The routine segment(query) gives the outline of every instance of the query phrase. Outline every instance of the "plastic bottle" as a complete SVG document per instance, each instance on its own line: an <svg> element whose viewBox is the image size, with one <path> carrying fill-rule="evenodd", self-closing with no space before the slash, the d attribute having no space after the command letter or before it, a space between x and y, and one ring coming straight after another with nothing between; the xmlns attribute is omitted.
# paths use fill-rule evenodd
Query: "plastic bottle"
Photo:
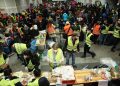
<svg viewBox="0 0 120 86"><path fill-rule="evenodd" d="M62 86L61 80L59 76L57 79L56 86Z"/></svg>

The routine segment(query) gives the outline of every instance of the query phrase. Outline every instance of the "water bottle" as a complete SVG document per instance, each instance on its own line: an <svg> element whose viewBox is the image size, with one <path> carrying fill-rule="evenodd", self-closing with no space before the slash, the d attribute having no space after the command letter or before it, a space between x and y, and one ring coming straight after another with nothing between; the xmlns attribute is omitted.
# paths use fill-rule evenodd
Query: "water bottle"
<svg viewBox="0 0 120 86"><path fill-rule="evenodd" d="M56 86L62 86L61 79L58 77L57 79Z"/></svg>

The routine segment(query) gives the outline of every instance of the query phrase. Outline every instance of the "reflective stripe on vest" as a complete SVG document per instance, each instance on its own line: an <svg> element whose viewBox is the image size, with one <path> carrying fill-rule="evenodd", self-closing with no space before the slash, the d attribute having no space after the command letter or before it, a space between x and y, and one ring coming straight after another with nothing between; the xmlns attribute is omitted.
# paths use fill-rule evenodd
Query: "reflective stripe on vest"
<svg viewBox="0 0 120 86"><path fill-rule="evenodd" d="M27 66L29 70L30 69L34 69L34 65L32 64L31 60L30 60Z"/></svg>
<svg viewBox="0 0 120 86"><path fill-rule="evenodd" d="M27 48L26 44L22 43L15 43L14 45L17 53L20 54L22 54L23 51L27 50Z"/></svg>
<svg viewBox="0 0 120 86"><path fill-rule="evenodd" d="M120 38L119 30L116 30L115 28L113 35L115 38Z"/></svg>
<svg viewBox="0 0 120 86"><path fill-rule="evenodd" d="M100 32L103 34L108 34L109 28L110 27L105 26L105 29Z"/></svg>
<svg viewBox="0 0 120 86"><path fill-rule="evenodd" d="M67 50L72 51L77 51L77 47L79 43L79 40L76 40L74 46L72 40L72 36L70 36L69 35L68 40Z"/></svg>
<svg viewBox="0 0 120 86"><path fill-rule="evenodd" d="M62 52L62 51L59 47L57 50L57 53L55 57L56 63L59 64L62 58L61 54ZM51 50L48 50L48 57L50 60L50 61L54 63L54 62L53 49L49 49ZM54 64L51 64L49 65L53 67Z"/></svg>
<svg viewBox="0 0 120 86"><path fill-rule="evenodd" d="M0 56L0 66L6 63L5 62L3 55L2 53Z"/></svg>
<svg viewBox="0 0 120 86"><path fill-rule="evenodd" d="M86 44L90 47L92 44L92 40L91 42L90 37L94 34L90 33L87 37L86 35L86 41L85 39Z"/></svg>

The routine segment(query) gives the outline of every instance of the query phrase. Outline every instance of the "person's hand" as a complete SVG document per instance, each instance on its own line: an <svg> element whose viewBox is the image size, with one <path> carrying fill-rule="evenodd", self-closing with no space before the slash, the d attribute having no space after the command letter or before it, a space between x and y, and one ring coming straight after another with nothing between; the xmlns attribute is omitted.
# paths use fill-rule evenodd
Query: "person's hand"
<svg viewBox="0 0 120 86"><path fill-rule="evenodd" d="M24 86L27 86L27 82L28 81L24 80L20 83Z"/></svg>
<svg viewBox="0 0 120 86"><path fill-rule="evenodd" d="M1 68L4 69L8 67L8 64L2 64L4 65L0 65Z"/></svg>

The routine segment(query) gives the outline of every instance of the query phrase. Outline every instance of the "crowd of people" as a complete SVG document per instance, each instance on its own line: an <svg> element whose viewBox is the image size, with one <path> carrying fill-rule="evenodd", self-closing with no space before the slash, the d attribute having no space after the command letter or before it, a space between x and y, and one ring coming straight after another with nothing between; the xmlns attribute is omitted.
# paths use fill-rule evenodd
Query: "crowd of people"
<svg viewBox="0 0 120 86"><path fill-rule="evenodd" d="M46 41L50 39L55 42L51 47L49 47L48 53L47 57L48 57L46 61L49 63L51 69L53 69L59 66L64 64L64 57L66 57L66 65L70 65L69 61L71 56L72 60L72 66L76 68L77 67L75 63L75 54L80 51L80 46L79 46L81 42L84 42L84 53L82 57L83 58L85 58L87 53L91 54L92 58L95 58L96 54L89 49L92 47L92 44L101 45L108 45L112 46L111 48L111 52L115 52L116 48L119 43L120 39L120 9L119 7L115 8L110 8L109 4L104 5L100 4L88 4L84 5L83 3L78 3L74 0L70 1L72 2L60 2L48 3L40 4L36 7L31 4L29 8L25 10L20 13L12 13L11 15L0 13L0 71L5 73L6 72L6 68L9 69L8 60L10 55L12 55L12 52L15 52L22 65L24 65L26 70L30 72L34 70L34 74L41 70L40 69L40 59L38 55L38 46L36 46L36 42L39 37L39 31L44 30L46 30L47 35L46 36ZM54 35L58 33L58 29L60 34L62 34L63 39L65 39L65 42L63 48L59 47L60 43L59 43L54 39L56 39L56 35ZM12 77L10 71L9 75L7 75L5 79L9 78L10 81ZM35 75L37 77L41 75L39 74ZM41 86L48 86L46 85L38 85ZM22 83L18 83L16 84L20 84Z"/></svg>

